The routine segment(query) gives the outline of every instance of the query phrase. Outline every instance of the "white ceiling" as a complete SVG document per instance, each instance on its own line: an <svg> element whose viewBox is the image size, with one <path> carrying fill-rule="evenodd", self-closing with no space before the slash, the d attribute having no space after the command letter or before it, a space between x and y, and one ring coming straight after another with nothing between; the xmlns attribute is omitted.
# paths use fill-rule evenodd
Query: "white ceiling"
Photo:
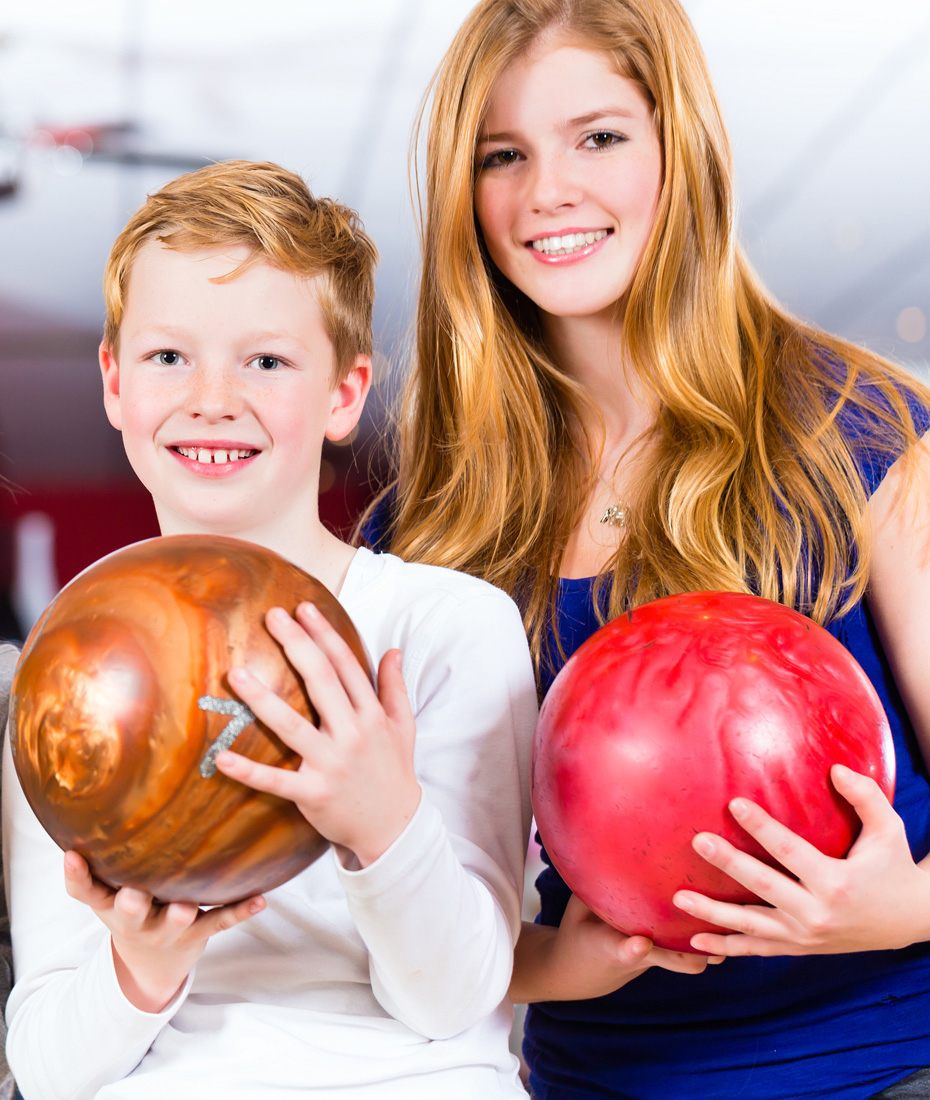
<svg viewBox="0 0 930 1100"><path fill-rule="evenodd" d="M382 251L377 319L382 345L389 352L408 329L416 269L416 245L407 186L407 155L412 125L426 83L472 0L121 0L2 0L0 11L0 140L0 176L18 156L19 192L0 203L0 439L20 430L3 411L9 395L29 407L29 377L10 380L11 363L46 357L35 378L71 403L60 422L73 422L81 402L69 391L76 368L61 341L86 333L78 359L85 362L101 322L100 275L109 246L131 209L180 167L126 167L43 146L40 130L131 122L138 128L128 140L137 151L195 157L273 159L304 174L318 194L334 194L358 209ZM930 5L921 0L728 0L686 1L707 51L734 142L742 204L742 233L750 255L777 296L803 316L923 370L930 356L930 136ZM88 416L97 398L83 381Z"/></svg>

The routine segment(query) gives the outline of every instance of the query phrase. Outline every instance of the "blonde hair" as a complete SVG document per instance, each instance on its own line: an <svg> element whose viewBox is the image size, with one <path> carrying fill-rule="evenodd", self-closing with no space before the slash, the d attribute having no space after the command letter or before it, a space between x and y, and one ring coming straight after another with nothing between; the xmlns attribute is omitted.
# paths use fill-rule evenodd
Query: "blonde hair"
<svg viewBox="0 0 930 1100"><path fill-rule="evenodd" d="M271 163L234 160L208 166L172 180L150 196L129 221L113 245L105 270L104 289L106 308L104 344L116 353L133 260L141 247L152 238L173 249L191 251L219 246L245 246L251 250L248 258L219 282L233 278L262 261L304 277L318 277L317 290L326 329L335 351L336 381L341 381L359 354L371 355L374 270L379 255L354 211L328 198L315 198L299 176Z"/></svg>
<svg viewBox="0 0 930 1100"><path fill-rule="evenodd" d="M622 335L627 359L655 403L656 419L640 451L649 455L624 495L633 499L624 540L600 579L596 605L609 616L658 596L685 590L751 590L826 621L861 599L867 580L870 546L862 472L838 422L844 408L856 408L870 431L869 447L897 455L917 440L905 395L925 393L905 372L852 345L807 327L780 310L757 279L736 240L730 147L701 47L678 0L482 0L460 28L433 82L426 157L426 201L416 355L404 394L389 544L393 553L474 573L509 591L522 606L534 653L539 660L557 590L560 561L594 483L577 450L596 468L599 442L579 436L592 401L555 361L544 342L535 306L497 272L485 251L474 214L474 152L493 85L503 70L549 29L571 43L609 52L620 74L634 81L652 103L664 157L664 177L655 224L626 301Z"/></svg>

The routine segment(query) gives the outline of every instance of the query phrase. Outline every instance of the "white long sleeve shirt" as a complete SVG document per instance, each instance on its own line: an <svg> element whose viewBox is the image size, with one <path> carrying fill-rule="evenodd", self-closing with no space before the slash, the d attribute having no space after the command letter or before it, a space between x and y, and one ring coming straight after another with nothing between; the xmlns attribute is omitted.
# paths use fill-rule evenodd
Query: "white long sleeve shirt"
<svg viewBox="0 0 930 1100"><path fill-rule="evenodd" d="M3 838L11 905L16 983L8 1005L8 1057L25 1100L149 1100L295 1096L469 1100L525 1096L507 1043L512 1014L506 995L520 920L520 901L529 817L528 756L536 709L535 687L520 615L508 596L472 577L358 550L339 596L376 664L389 648L401 648L404 675L417 725L415 765L424 795L404 834L374 864L349 871L331 851L292 880L267 894L267 910L210 940L203 956L174 1001L158 1015L139 1011L125 999L115 976L108 933L90 909L69 898L63 887L62 853L41 828L24 798L6 747L3 774Z"/></svg>

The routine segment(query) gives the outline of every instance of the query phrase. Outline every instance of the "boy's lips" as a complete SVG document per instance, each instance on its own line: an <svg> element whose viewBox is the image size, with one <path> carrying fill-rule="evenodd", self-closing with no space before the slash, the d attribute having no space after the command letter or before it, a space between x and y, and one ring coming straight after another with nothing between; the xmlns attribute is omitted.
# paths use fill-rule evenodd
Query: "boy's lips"
<svg viewBox="0 0 930 1100"><path fill-rule="evenodd" d="M195 441L170 445L168 449L181 463L193 472L209 476L224 476L235 472L250 464L261 452L258 448L249 447L244 443L236 441Z"/></svg>

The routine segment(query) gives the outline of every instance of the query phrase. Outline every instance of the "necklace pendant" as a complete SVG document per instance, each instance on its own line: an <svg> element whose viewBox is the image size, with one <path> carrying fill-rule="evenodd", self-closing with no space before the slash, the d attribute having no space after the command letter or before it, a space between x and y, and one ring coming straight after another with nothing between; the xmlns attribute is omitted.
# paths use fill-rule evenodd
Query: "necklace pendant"
<svg viewBox="0 0 930 1100"><path fill-rule="evenodd" d="M615 504L607 507L599 523L621 528L625 526L626 520L625 510L622 504Z"/></svg>

